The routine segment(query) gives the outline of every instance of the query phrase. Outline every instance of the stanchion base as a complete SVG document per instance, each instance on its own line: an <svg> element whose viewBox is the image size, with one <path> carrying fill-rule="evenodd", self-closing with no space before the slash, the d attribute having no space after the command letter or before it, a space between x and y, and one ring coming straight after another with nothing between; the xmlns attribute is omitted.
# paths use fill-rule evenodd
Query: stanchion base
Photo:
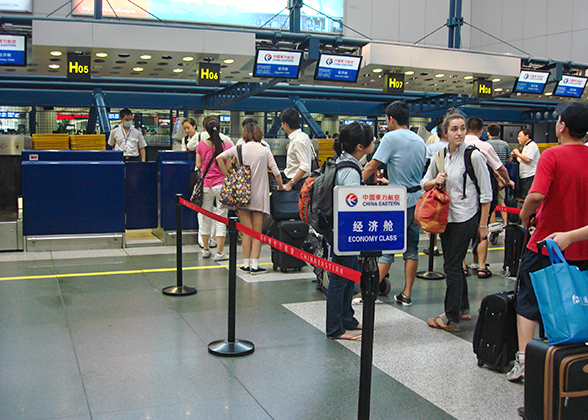
<svg viewBox="0 0 588 420"><path fill-rule="evenodd" d="M244 340L237 340L234 342L229 342L225 340L219 340L217 341L211 342L208 346L209 353L219 356L224 357L233 357L244 356L250 354L254 352L254 345L252 342Z"/></svg>
<svg viewBox="0 0 588 420"><path fill-rule="evenodd" d="M163 289L162 288L162 293L166 295L177 296L183 296L192 295L197 293L197 289L192 287L184 286L179 287L177 286L171 286Z"/></svg>
<svg viewBox="0 0 588 420"><path fill-rule="evenodd" d="M445 279L445 275L437 272L431 271L426 271L422 272L418 272L416 273L416 277L427 280L440 280Z"/></svg>

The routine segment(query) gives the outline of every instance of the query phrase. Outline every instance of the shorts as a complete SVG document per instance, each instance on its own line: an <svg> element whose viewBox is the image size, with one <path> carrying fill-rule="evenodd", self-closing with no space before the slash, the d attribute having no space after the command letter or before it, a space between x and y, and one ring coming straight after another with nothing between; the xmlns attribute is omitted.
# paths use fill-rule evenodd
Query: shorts
<svg viewBox="0 0 588 420"><path fill-rule="evenodd" d="M407 228L407 249L403 255L404 260L410 259L414 260L418 260L418 250L420 227L415 223L414 216L416 205L407 209L407 220L409 220ZM378 258L378 262L384 264L392 264L394 261L394 254L385 254Z"/></svg>

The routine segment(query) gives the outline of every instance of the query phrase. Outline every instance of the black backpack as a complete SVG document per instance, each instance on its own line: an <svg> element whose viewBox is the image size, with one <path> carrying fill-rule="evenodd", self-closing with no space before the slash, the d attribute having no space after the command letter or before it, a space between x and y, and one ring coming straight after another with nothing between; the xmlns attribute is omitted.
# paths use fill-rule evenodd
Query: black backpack
<svg viewBox="0 0 588 420"><path fill-rule="evenodd" d="M472 164L471 155L474 150L479 150L476 146L468 145L464 152L464 160L466 171L464 172L463 189L463 198L466 198L466 192L465 194L467 176L469 175L475 185L478 194L480 194L480 189L476 175ZM492 190L492 200L490 206L489 214L493 213L498 203L498 198L499 188L498 183L494 174L494 170L486 163L490 178L491 182Z"/></svg>

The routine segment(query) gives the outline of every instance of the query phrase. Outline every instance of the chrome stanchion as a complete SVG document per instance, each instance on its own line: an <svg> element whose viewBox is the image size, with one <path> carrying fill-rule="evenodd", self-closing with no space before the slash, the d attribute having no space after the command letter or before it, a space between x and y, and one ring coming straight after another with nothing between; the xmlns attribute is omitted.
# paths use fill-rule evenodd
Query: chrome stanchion
<svg viewBox="0 0 588 420"><path fill-rule="evenodd" d="M433 271L434 265L434 245L436 234L430 234L429 255L428 270L419 272L416 273L416 277L427 280L441 280L445 278L444 274Z"/></svg>

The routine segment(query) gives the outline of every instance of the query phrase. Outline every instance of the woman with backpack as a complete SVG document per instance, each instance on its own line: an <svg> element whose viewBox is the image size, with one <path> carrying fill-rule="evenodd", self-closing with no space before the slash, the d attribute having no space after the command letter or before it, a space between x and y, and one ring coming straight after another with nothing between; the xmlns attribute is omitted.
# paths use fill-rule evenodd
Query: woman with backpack
<svg viewBox="0 0 588 420"><path fill-rule="evenodd" d="M196 167L201 170L204 178L203 189L203 201L202 208L212 212L223 217L227 217L228 210L222 206L218 198L220 194L222 186L225 176L216 161L217 156L221 154L223 151L231 148L232 144L228 142L223 142L220 137L220 123L215 119L210 119L204 127L210 137L199 142L196 148ZM202 257L208 259L211 255L209 244L213 220L208 217L203 217L199 229L202 233L203 246ZM226 225L220 222L215 221L216 229L216 234L217 252L214 258L217 261L228 259L228 255L224 253L224 248Z"/></svg>
<svg viewBox="0 0 588 420"><path fill-rule="evenodd" d="M487 222L492 195L492 186L485 158L477 149L472 152L471 160L481 193L477 192L476 184L466 172L464 153L468 146L464 141L466 133L466 121L462 115L452 114L445 118L442 128L449 145L440 152L444 158L444 170L439 172L435 159L433 159L420 185L427 191L437 187L444 187L450 198L448 222L445 232L440 235L442 243L444 260L444 271L446 275L445 313L427 320L430 327L452 332L460 332L460 320L471 320L467 282L462 266L462 262L466 255L469 241L477 231L480 238L485 239L488 235L487 223L481 224L480 221Z"/></svg>
<svg viewBox="0 0 588 420"><path fill-rule="evenodd" d="M352 300L354 292L354 282L338 275L330 273L329 284L327 293L326 335L330 339L361 340L361 335L353 331L361 330L362 326L354 316L354 311L352 307ZM359 161L363 156L374 152L375 141L372 128L366 124L355 122L344 127L341 131L338 139L334 140L333 147L338 156L336 163L348 161L354 163L358 168L345 167L337 170L335 185L348 186L356 186L361 185L363 167ZM357 256L340 256L332 253L332 261L336 263L355 270L359 270L359 261ZM331 232L324 236L331 246L333 243L333 233Z"/></svg>

